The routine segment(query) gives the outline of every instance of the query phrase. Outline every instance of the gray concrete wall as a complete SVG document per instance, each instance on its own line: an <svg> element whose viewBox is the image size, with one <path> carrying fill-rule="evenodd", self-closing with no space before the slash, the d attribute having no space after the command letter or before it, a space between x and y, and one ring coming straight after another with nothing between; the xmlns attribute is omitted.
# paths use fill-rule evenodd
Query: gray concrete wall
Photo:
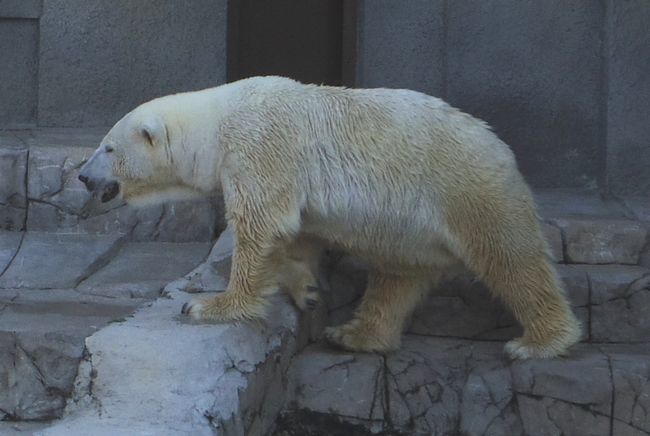
<svg viewBox="0 0 650 436"><path fill-rule="evenodd" d="M551 0L543 2L535 0L418 0L401 3L389 0L359 0L356 86L396 86L419 90L441 97L453 105L490 123L501 138L514 149L522 171L533 186L544 188L578 188L610 190L616 193L650 194L650 122L650 2L621 0Z"/></svg>
<svg viewBox="0 0 650 436"><path fill-rule="evenodd" d="M650 194L650 2L643 0L609 0L608 7L607 57L606 72L608 78L607 85L607 155L608 183L615 192Z"/></svg>
<svg viewBox="0 0 650 436"><path fill-rule="evenodd" d="M38 122L42 126L88 126L111 125L125 113L140 103L160 95L218 85L225 81L226 25L226 0L194 0L190 2L174 0L45 0L40 29L40 56Z"/></svg>
<svg viewBox="0 0 650 436"><path fill-rule="evenodd" d="M39 125L65 127L110 126L134 106L157 96L218 85L226 81L226 56L227 0L137 0L0 0L0 127L11 128Z"/></svg>
<svg viewBox="0 0 650 436"><path fill-rule="evenodd" d="M36 122L38 57L38 18L41 12L41 0L0 0L0 126L21 127L32 125Z"/></svg>

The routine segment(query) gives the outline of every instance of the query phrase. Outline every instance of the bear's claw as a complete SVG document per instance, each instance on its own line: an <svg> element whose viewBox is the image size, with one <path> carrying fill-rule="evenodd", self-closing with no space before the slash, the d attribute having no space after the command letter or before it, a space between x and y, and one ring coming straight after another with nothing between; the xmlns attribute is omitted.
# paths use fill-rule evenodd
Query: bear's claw
<svg viewBox="0 0 650 436"><path fill-rule="evenodd" d="M195 320L199 320L203 318L202 312L204 304L201 301L193 300L188 302L184 303L181 309L181 314L189 316Z"/></svg>

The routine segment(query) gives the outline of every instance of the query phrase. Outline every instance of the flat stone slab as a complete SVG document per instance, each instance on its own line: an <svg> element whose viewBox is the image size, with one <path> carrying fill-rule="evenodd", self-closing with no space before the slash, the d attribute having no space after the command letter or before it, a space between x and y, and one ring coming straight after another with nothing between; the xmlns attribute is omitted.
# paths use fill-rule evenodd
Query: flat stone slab
<svg viewBox="0 0 650 436"><path fill-rule="evenodd" d="M598 342L632 343L637 342L650 342L650 269L639 267L615 265L585 268L589 274L591 290L591 340Z"/></svg>
<svg viewBox="0 0 650 436"><path fill-rule="evenodd" d="M9 148L0 148L0 229L17 231L24 230L27 207L26 182L27 164L27 149L7 147Z"/></svg>
<svg viewBox="0 0 650 436"><path fill-rule="evenodd" d="M646 244L648 233L646 226L636 220L618 220L590 219L555 219L551 221L561 229L564 236L565 254L566 263L605 264L638 264L642 251Z"/></svg>
<svg viewBox="0 0 650 436"><path fill-rule="evenodd" d="M537 204L540 215L544 218L588 217L596 219L633 219L634 217L627 208L617 201L613 199L606 199L595 193L571 190L566 190L559 189L555 190L540 190L533 193Z"/></svg>
<svg viewBox="0 0 650 436"><path fill-rule="evenodd" d="M17 253L20 244L23 237L23 233L15 232L10 232L0 231L0 276L5 270L11 261Z"/></svg>
<svg viewBox="0 0 650 436"><path fill-rule="evenodd" d="M80 368L72 401L68 406L66 417L38 435L130 435L134 434L203 435L262 435L267 431L284 403L283 375L296 348L295 331L298 320L295 310L286 302L275 307L276 311L267 324L201 324L189 322L179 315L182 304L189 298L188 294L172 291L167 298L159 299L124 322L112 324L86 339L87 355Z"/></svg>
<svg viewBox="0 0 650 436"><path fill-rule="evenodd" d="M110 322L122 319L132 313L143 300L89 297L72 290L1 290L0 295L0 419L41 420L59 417L72 390L73 383L84 348L84 339Z"/></svg>
<svg viewBox="0 0 650 436"><path fill-rule="evenodd" d="M20 249L10 266L0 278L0 288L58 289L75 287L79 282L90 275L97 268L110 259L119 245L120 235L59 234L28 232L25 236Z"/></svg>
<svg viewBox="0 0 650 436"><path fill-rule="evenodd" d="M181 307L192 295L169 289L166 296L141 309L124 322L114 323L86 339L86 355L80 366L72 398L69 402L66 417L37 435L131 435L135 434L196 435L265 435L285 403L286 374L292 357L305 340L297 335L299 318L296 309L279 295L268 322L214 324L194 322L179 314ZM216 244L213 253L215 259L221 259L233 250L228 231Z"/></svg>
<svg viewBox="0 0 650 436"><path fill-rule="evenodd" d="M414 435L449 434L478 435L610 435L614 428L639 432L619 434L647 434L648 422L647 406L650 399L650 346L640 347L579 345L566 358L509 362L502 351L503 343L441 339L407 336L400 351L385 356L329 352L318 345L309 346L293 363L291 373L295 376L292 410L308 411L330 419L364 425L369 430ZM343 384L346 379L354 386L361 379L364 385L353 389L354 395ZM377 421L373 416L385 416L384 421Z"/></svg>
<svg viewBox="0 0 650 436"><path fill-rule="evenodd" d="M422 335L471 339L508 340L521 334L521 329L508 309L497 299L493 297L485 285L470 275L463 275L451 281L442 284L430 294L418 307L413 314L409 332ZM558 274L564 282L574 312L583 325L583 339L589 339L589 288L587 271L571 266L557 265Z"/></svg>
<svg viewBox="0 0 650 436"><path fill-rule="evenodd" d="M212 244L208 243L175 243L153 242L134 242L125 244L114 258L104 267L84 281L77 287L81 292L99 295L124 296L152 298L158 296L163 287L170 281L180 278L202 262L210 251Z"/></svg>
<svg viewBox="0 0 650 436"><path fill-rule="evenodd" d="M81 147L94 149L98 147L101 141L111 127L93 127L91 128L40 128L10 131L13 135L21 140L23 144L31 148L35 146L60 147Z"/></svg>

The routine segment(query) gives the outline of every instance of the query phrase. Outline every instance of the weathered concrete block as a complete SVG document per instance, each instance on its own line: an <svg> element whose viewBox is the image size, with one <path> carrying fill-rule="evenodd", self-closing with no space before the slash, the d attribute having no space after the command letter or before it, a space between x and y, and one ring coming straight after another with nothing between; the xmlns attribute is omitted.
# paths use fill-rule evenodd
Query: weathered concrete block
<svg viewBox="0 0 650 436"><path fill-rule="evenodd" d="M166 284L170 281L181 277L199 264L207 255L211 247L211 243L185 243L144 242L140 243L128 243L121 248L119 253L103 268L82 282L78 287L81 292L96 295L155 298Z"/></svg>
<svg viewBox="0 0 650 436"><path fill-rule="evenodd" d="M540 214L545 220L551 220L559 218L579 218L602 219L635 219L634 215L629 213L629 209L619 201L613 198L604 197L594 192L572 189L536 189L533 194Z"/></svg>
<svg viewBox="0 0 650 436"><path fill-rule="evenodd" d="M563 244L562 235L560 229L548 223L542 223L541 228L544 236L548 244L553 261L560 263L564 262Z"/></svg>
<svg viewBox="0 0 650 436"><path fill-rule="evenodd" d="M650 270L640 267L612 265L608 266L593 267L588 271L591 285L591 337L593 341L602 342L646 342L650 336L650 320L647 315L650 311Z"/></svg>
<svg viewBox="0 0 650 436"><path fill-rule="evenodd" d="M68 235L45 233L30 232L25 235L21 248L10 266L0 279L0 288L17 288L50 289L72 288L109 260L119 246L120 235Z"/></svg>
<svg viewBox="0 0 650 436"><path fill-rule="evenodd" d="M331 349L318 346L309 346L293 361L290 375L295 385L292 407L327 414L364 421L380 428L383 418L383 401L384 385L383 359L380 355L367 354L333 353Z"/></svg>
<svg viewBox="0 0 650 436"><path fill-rule="evenodd" d="M212 435L216 434L263 436L270 428L269 416L276 417L278 404L284 404L283 384L290 359L296 352L293 336L298 320L295 310L287 305L276 306L273 315L265 326L246 323L209 324L189 322L178 315L181 306L189 298L188 294L172 291L168 297L159 299L124 322L112 324L86 339L87 356L81 363L72 399L68 406L69 415L42 432L42 436L81 434L131 434L135 433ZM244 392L250 389L257 400L268 405L266 412ZM269 371L264 377L255 377L258 370ZM101 416L96 407L97 402L101 403Z"/></svg>
<svg viewBox="0 0 650 436"><path fill-rule="evenodd" d="M2 313L0 320L0 419L41 420L59 417L71 392L84 347L84 338L114 319L131 313L140 301L136 300L104 299L79 295L73 291L58 290L54 291L41 291L31 290L24 292L2 290L0 294L0 309Z"/></svg>
<svg viewBox="0 0 650 436"><path fill-rule="evenodd" d="M390 434L461 434L470 436L489 435L610 435L614 429L642 432L625 434L642 434L647 431L648 419L646 404L650 375L648 371L650 346L604 346L580 345L572 349L568 356L556 359L540 359L510 362L503 356L502 343L444 339L407 335L400 350L385 357L385 375L378 383L386 390L372 398L383 400L384 430ZM304 401L292 405L311 412L321 409L320 416L335 411L342 392L339 383L322 381L328 377L311 375L295 385L297 394ZM345 371L356 365L355 374L373 374L378 365L365 354L345 354L326 352L315 360L314 366L346 376ZM371 398L374 381L369 380L357 399ZM355 421L369 428L378 424L366 418ZM345 410L357 417L357 404L350 404ZM305 366L305 361L296 360L296 365ZM301 391L302 386L319 387Z"/></svg>
<svg viewBox="0 0 650 436"><path fill-rule="evenodd" d="M610 357L614 390L614 435L628 435L647 434L650 430L650 345L617 345L603 347ZM618 423L620 427L616 428Z"/></svg>
<svg viewBox="0 0 650 436"><path fill-rule="evenodd" d="M2 148L0 151L0 230L24 230L27 205L26 199L27 153L26 149L12 148Z"/></svg>
<svg viewBox="0 0 650 436"><path fill-rule="evenodd" d="M24 233L14 232L10 232L0 231L0 276L3 273L16 254L20 245Z"/></svg>
<svg viewBox="0 0 650 436"><path fill-rule="evenodd" d="M447 336L467 338L497 338L501 339L516 336L519 329L513 317L503 306L499 301L493 298L485 285L467 274L447 283L443 284L424 300L417 308L413 315L411 325L408 331L416 334L436 336Z"/></svg>
<svg viewBox="0 0 650 436"><path fill-rule="evenodd" d="M443 285L431 293L415 311L408 332L424 335L448 337L489 339L496 340L508 340L521 334L521 329L509 310L497 299L493 297L485 285L471 276L465 275ZM569 300L577 317L584 327L582 339L587 339L589 320L589 287L586 272L569 266L557 265L558 274L565 284Z"/></svg>
<svg viewBox="0 0 650 436"><path fill-rule="evenodd" d="M605 264L613 263L624 264L637 264L642 250L646 243L647 230L640 222L628 220L557 219L552 222L563 230L566 248L566 263Z"/></svg>

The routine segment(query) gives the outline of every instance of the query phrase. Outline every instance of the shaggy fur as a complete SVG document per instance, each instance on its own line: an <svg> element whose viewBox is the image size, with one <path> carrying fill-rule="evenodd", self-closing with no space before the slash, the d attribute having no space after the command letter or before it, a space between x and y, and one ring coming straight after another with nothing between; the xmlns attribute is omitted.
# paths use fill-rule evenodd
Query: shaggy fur
<svg viewBox="0 0 650 436"><path fill-rule="evenodd" d="M580 329L549 260L530 192L518 170L511 150L482 122L430 96L408 90L354 89L307 85L279 77L257 77L206 90L163 97L141 105L116 123L83 171L97 180L119 180L124 199L130 203L223 192L228 220L236 236L231 277L227 292L209 300L196 299L185 310L192 318L224 321L264 317L268 312L268 297L284 284L299 306L306 308L317 295L313 292L315 259L323 246L332 246L363 258L371 265L368 288L352 322L325 331L331 341L349 350L386 351L398 348L405 318L448 268L468 267L509 307L524 328L524 336L508 343L506 349L513 358L556 357L579 339Z"/></svg>

